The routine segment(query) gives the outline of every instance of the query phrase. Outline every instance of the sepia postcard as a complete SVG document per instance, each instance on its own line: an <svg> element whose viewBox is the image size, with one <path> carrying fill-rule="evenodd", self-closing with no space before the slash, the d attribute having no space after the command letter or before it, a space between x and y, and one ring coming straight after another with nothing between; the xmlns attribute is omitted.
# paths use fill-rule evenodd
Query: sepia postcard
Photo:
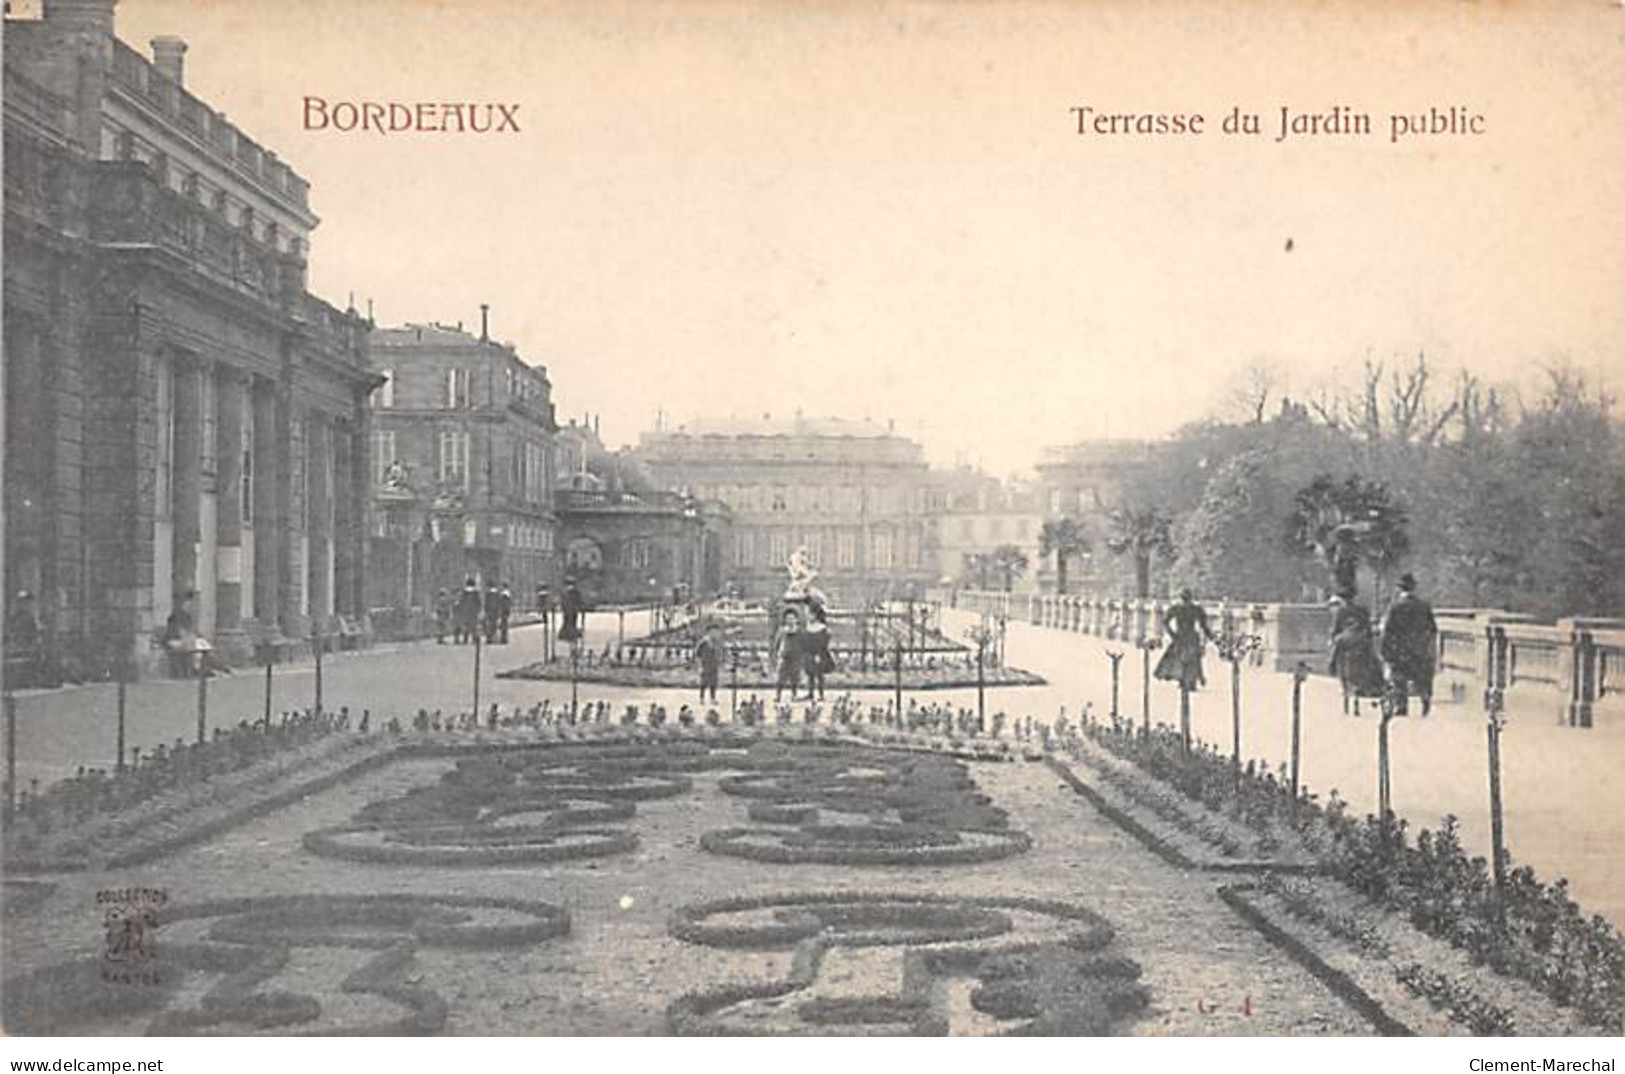
<svg viewBox="0 0 1625 1074"><path fill-rule="evenodd" d="M1618 1037L1625 1028L1625 124L1625 6L1608 2L729 0L8 0L4 24L4 764L0 1010L8 1054L35 1059L29 1038L408 1036ZM1475 1050L1472 1071L1615 1069L1611 1042ZM99 1067L59 1040L42 1070L162 1070L160 1048Z"/></svg>

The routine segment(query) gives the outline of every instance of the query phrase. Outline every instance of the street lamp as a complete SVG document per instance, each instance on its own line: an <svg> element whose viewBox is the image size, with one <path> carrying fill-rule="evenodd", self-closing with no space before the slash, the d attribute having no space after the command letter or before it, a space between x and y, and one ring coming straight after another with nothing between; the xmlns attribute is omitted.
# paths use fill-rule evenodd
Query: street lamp
<svg viewBox="0 0 1625 1074"><path fill-rule="evenodd" d="M967 630L965 636L977 645L977 690L978 734L986 734L985 701L985 660L986 648L994 634L984 614L982 621Z"/></svg>
<svg viewBox="0 0 1625 1074"><path fill-rule="evenodd" d="M1142 722L1144 735L1149 736L1151 729L1151 653L1161 647L1161 639L1148 635L1140 638L1136 644L1142 654ZM1188 693L1182 690L1182 718L1188 723Z"/></svg>
<svg viewBox="0 0 1625 1074"><path fill-rule="evenodd" d="M1110 717L1115 727L1119 717L1120 664L1125 654L1122 650L1107 650L1106 654L1111 664L1111 690Z"/></svg>
<svg viewBox="0 0 1625 1074"><path fill-rule="evenodd" d="M1232 758L1235 775L1239 781L1242 769L1241 750L1241 664L1254 652L1262 649L1263 639L1260 635L1241 632L1230 626L1215 641L1216 648L1221 658L1229 662L1231 666L1231 690L1233 737L1233 749Z"/></svg>
<svg viewBox="0 0 1625 1074"><path fill-rule="evenodd" d="M1492 687L1486 694L1486 721L1492 845L1492 874L1495 887L1497 917L1504 930L1505 924L1504 892L1506 879L1506 853L1504 833L1500 754L1500 738L1505 726L1504 691L1499 687Z"/></svg>

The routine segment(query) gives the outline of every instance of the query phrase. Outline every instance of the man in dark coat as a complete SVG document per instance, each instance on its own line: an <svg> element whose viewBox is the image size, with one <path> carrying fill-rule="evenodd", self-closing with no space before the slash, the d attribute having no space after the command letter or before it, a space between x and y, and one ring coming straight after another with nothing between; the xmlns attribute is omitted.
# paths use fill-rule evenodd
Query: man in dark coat
<svg viewBox="0 0 1625 1074"><path fill-rule="evenodd" d="M513 601L511 590L507 584L503 584L497 597L496 610L496 617L497 639L499 644L508 644Z"/></svg>
<svg viewBox="0 0 1625 1074"><path fill-rule="evenodd" d="M704 634L695 646L694 655L700 666L700 701L705 703L708 691L711 704L716 704L721 668L727 656L727 648L718 623L714 622L707 625Z"/></svg>
<svg viewBox="0 0 1625 1074"><path fill-rule="evenodd" d="M1166 612L1166 628L1170 635L1169 645L1154 671L1155 677L1162 680L1179 682L1183 690L1192 691L1205 683L1202 661L1204 641L1213 641L1213 634L1205 610L1195 602L1192 590L1187 588L1181 592L1179 601Z"/></svg>
<svg viewBox="0 0 1625 1074"><path fill-rule="evenodd" d="M582 621L585 609L582 597L574 581L567 583L561 602L558 639L573 644L581 639L583 632Z"/></svg>
<svg viewBox="0 0 1625 1074"><path fill-rule="evenodd" d="M1417 582L1413 574L1407 573L1399 580L1399 593L1389 608L1383 623L1380 653L1389 666L1389 677L1396 696L1396 714L1403 715L1407 712L1408 696L1413 690L1420 699L1422 716L1430 714L1437 645L1437 627L1431 606L1416 595Z"/></svg>
<svg viewBox="0 0 1625 1074"><path fill-rule="evenodd" d="M445 588L439 588L436 593L433 607L436 627L436 638L437 644L445 644L445 636L452 617L453 609L453 603Z"/></svg>
<svg viewBox="0 0 1625 1074"><path fill-rule="evenodd" d="M475 640L475 633L478 629L482 602L480 589L475 578L471 576L466 579L457 601L455 612L454 639L457 644L464 644Z"/></svg>
<svg viewBox="0 0 1625 1074"><path fill-rule="evenodd" d="M483 617L480 626L484 640L488 645L497 643L499 634L500 592L496 581L487 583L482 608Z"/></svg>

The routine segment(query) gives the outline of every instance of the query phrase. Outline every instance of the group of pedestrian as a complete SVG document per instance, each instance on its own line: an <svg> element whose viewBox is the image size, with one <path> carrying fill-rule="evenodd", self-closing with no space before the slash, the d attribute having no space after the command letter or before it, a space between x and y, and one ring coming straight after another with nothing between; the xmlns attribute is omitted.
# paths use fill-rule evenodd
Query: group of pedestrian
<svg viewBox="0 0 1625 1074"><path fill-rule="evenodd" d="M1360 699L1391 697L1394 715L1406 715L1411 693L1419 697L1421 716L1430 715L1437 648L1437 627L1431 606L1417 595L1417 579L1408 572L1399 579L1397 595L1384 616L1379 637L1373 631L1371 612L1358 602L1354 588L1345 586L1333 598L1330 669L1342 683L1345 710L1359 716Z"/></svg>
<svg viewBox="0 0 1625 1074"><path fill-rule="evenodd" d="M1437 640L1437 628L1431 606L1417 595L1417 579L1408 572L1399 579L1397 596L1385 614L1379 634L1374 628L1371 612L1358 602L1355 588L1340 571L1340 589L1332 599L1333 615L1330 643L1330 670L1342 684L1345 709L1358 716L1360 698L1391 698L1393 715L1406 715L1410 694L1418 696L1423 717L1431 711ZM1187 587L1165 615L1170 641L1154 672L1157 679L1178 682L1185 691L1195 691L1206 683L1201 660L1205 645L1215 639L1206 613Z"/></svg>
<svg viewBox="0 0 1625 1074"><path fill-rule="evenodd" d="M444 587L437 590L434 606L437 644L445 644L448 627L455 644L467 644L478 640L488 644L508 644L513 602L511 590L506 583L490 582L483 591L477 579L470 575L454 599Z"/></svg>
<svg viewBox="0 0 1625 1074"><path fill-rule="evenodd" d="M834 668L826 610L820 602L810 599L806 604L805 618L798 608L786 608L782 614L780 628L775 634L772 657L778 669L775 700L782 698L783 691L788 687L792 700L796 700L802 678L807 680L807 699L822 699L825 695L825 675Z"/></svg>

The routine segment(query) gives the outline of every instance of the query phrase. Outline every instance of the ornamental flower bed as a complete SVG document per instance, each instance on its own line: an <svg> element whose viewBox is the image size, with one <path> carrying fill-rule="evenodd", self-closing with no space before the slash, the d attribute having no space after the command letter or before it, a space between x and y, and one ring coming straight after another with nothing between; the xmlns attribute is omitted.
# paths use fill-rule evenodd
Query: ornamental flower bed
<svg viewBox="0 0 1625 1074"><path fill-rule="evenodd" d="M305 1033L356 1035L403 1035L439 1032L449 1015L446 1000L422 982L415 955L420 948L473 949L529 946L570 933L570 915L560 906L531 900L415 895L369 895L361 896L282 896L218 900L156 911L163 938L161 969L149 980L107 983L96 959L66 962L6 981L2 993L6 1031L24 1035L59 1034L113 1026L154 1035ZM327 991L306 992L314 983L307 971L294 975L299 993L277 987L297 949L322 949L342 970L330 991L372 995L400 1009L400 1015L380 1022L328 1015L323 1004ZM193 1009L175 1006L211 980Z"/></svg>
<svg viewBox="0 0 1625 1074"><path fill-rule="evenodd" d="M600 663L571 665L568 661L538 661L498 672L497 678L581 683L653 689L696 689L699 670L686 664L662 665L630 663ZM905 664L900 678L905 691L926 691L975 687L979 682L976 667L955 662L933 666ZM897 673L888 666L867 668L839 667L826 675L826 687L831 690L893 690L897 680ZM773 690L777 684L777 671L754 665L741 665L736 676L725 668L722 679L724 689ZM1045 684L1046 680L1033 672L1011 667L984 667L980 681L987 687L1033 686Z"/></svg>
<svg viewBox="0 0 1625 1074"><path fill-rule="evenodd" d="M776 894L727 899L683 907L672 916L671 934L689 943L728 950L792 950L790 972L781 979L735 984L682 996L667 1008L672 1032L687 1035L760 1034L935 1034L972 1030L990 1034L1097 1035L1108 1033L1143 1010L1148 998L1134 961L1108 950L1114 935L1106 920L1080 905L1048 900L877 893L819 892ZM957 981L968 984L968 1011L943 1002Z"/></svg>
<svg viewBox="0 0 1625 1074"><path fill-rule="evenodd" d="M362 808L352 824L318 829L303 836L303 847L317 855L364 863L440 866L481 866L564 861L630 852L638 845L635 832L591 825L631 820L638 802L681 795L692 789L692 779L673 769L710 763L708 750L660 750L639 746L571 749L487 751L461 760L436 783Z"/></svg>
<svg viewBox="0 0 1625 1074"><path fill-rule="evenodd" d="M1208 749L1182 750L1178 733L1162 728L1148 736L1122 728L1088 727L1085 733L1191 800L1231 813L1256 831L1291 829L1325 872L1384 910L1398 914L1423 935L1440 938L1466 954L1473 964L1527 983L1595 1029L1618 1033L1625 1024L1625 939L1602 917L1587 918L1568 894L1565 880L1546 885L1527 867L1508 868L1505 886L1498 895L1485 859L1467 855L1460 843L1454 818L1447 817L1437 831L1422 831L1413 841L1403 820L1352 817L1334 792L1324 806L1305 793L1294 799L1284 781L1252 764L1238 775L1228 759ZM1465 1001L1454 1005L1460 1009L1480 1009Z"/></svg>
<svg viewBox="0 0 1625 1074"><path fill-rule="evenodd" d="M1027 834L1008 830L1007 816L980 793L962 764L950 758L861 749L809 745L791 748L765 742L749 750L746 763L757 772L724 777L718 785L723 792L750 799L746 814L767 827L730 828L703 834L700 846L710 852L781 864L810 863L857 865L942 865L989 861L1024 852L1032 846ZM861 820L833 821L825 818L831 813Z"/></svg>

